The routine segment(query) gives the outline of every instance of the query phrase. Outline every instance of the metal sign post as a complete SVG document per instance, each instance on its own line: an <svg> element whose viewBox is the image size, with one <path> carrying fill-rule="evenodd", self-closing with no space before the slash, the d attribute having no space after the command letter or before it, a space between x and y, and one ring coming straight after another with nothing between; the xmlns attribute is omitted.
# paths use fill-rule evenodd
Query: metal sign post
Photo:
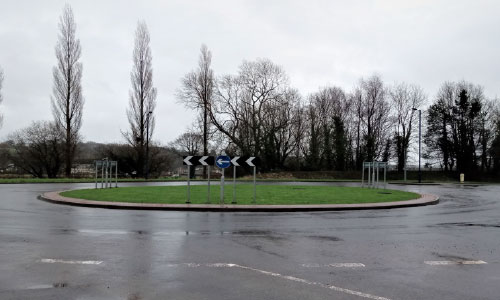
<svg viewBox="0 0 500 300"><path fill-rule="evenodd" d="M118 161L115 161L115 188L118 188L118 182L117 177L118 179Z"/></svg>
<svg viewBox="0 0 500 300"><path fill-rule="evenodd" d="M98 165L99 161L95 161L95 189L99 188L98 187L97 179L98 177Z"/></svg>
<svg viewBox="0 0 500 300"><path fill-rule="evenodd" d="M228 156L224 155L220 155L216 158L215 162L217 166L218 167L222 169L221 184L221 190L220 203L221 205L224 204L224 181L225 169L229 167L231 164L231 158Z"/></svg>
<svg viewBox="0 0 500 300"><path fill-rule="evenodd" d="M207 200L207 204L210 204L210 175L211 169L209 164L208 166L208 187Z"/></svg>
<svg viewBox="0 0 500 300"><path fill-rule="evenodd" d="M238 160L240 157L238 156L231 158L231 162L233 166L233 198L231 204L237 204L236 199L236 167L240 165L238 161Z"/></svg>
<svg viewBox="0 0 500 300"><path fill-rule="evenodd" d="M108 188L113 188L113 166L114 168L114 173L115 187L118 188L118 165L117 161L111 161L106 158L95 161L95 188L97 189L99 185L99 172L100 174L100 181L101 189Z"/></svg>
<svg viewBox="0 0 500 300"><path fill-rule="evenodd" d="M187 192L187 202L185 203L191 203L190 198L190 173L191 167L195 167L199 165L208 166L208 190L207 203L210 203L210 166L215 164L214 163L214 157L212 156L183 156L183 165L187 165L188 169Z"/></svg>
<svg viewBox="0 0 500 300"><path fill-rule="evenodd" d="M186 203L189 204L190 202L190 167L194 164L190 161L193 156L187 156L183 158L183 164L186 165L187 165L187 174L188 178L187 183L187 199Z"/></svg>
<svg viewBox="0 0 500 300"><path fill-rule="evenodd" d="M367 175L367 187L372 188L380 188L381 184L380 183L380 172L382 168L384 173L383 175L384 177L384 189L387 185L387 174L388 162L380 162L374 161L376 162L363 162L362 173L362 181L361 186L364 187L365 185L364 177L365 170L368 170Z"/></svg>
<svg viewBox="0 0 500 300"><path fill-rule="evenodd" d="M248 164L246 165L253 167L253 183L254 187L253 192L253 199L252 203L255 204L256 204L256 165L258 162L258 158L254 157L249 157L245 162Z"/></svg>
<svg viewBox="0 0 500 300"><path fill-rule="evenodd" d="M221 183L220 194L220 204L223 205L224 203L224 178L225 169L222 169Z"/></svg>

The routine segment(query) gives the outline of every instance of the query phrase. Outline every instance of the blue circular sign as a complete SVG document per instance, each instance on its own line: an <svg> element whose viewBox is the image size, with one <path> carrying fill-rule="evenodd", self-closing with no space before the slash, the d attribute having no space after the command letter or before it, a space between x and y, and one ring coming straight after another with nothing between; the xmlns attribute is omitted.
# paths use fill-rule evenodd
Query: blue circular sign
<svg viewBox="0 0 500 300"><path fill-rule="evenodd" d="M221 155L216 158L215 162L217 166L218 167L222 169L228 168L231 164L231 159L229 156L223 155Z"/></svg>

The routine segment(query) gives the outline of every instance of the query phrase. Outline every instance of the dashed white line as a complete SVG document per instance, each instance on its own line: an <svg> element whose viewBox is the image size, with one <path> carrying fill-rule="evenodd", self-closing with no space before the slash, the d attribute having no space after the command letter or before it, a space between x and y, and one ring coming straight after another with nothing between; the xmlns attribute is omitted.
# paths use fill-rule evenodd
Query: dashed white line
<svg viewBox="0 0 500 300"><path fill-rule="evenodd" d="M365 265L361 263L333 263L331 264L302 264L303 267L310 268L333 267L338 268L361 268L365 267Z"/></svg>
<svg viewBox="0 0 500 300"><path fill-rule="evenodd" d="M72 264L91 265L99 265L103 263L103 261L90 261L92 260L87 261L69 260L55 259L51 259L43 258L45 259L41 259L40 262L45 263L57 263Z"/></svg>
<svg viewBox="0 0 500 300"><path fill-rule="evenodd" d="M285 275L278 273L267 271L249 267L236 264L226 263L199 264L195 263L182 263L180 264L170 264L167 266L181 266L194 267L229 268L237 268L251 271L265 275L275 277L309 285L316 286L340 292L365 298L377 300L391 300L388 298L382 297L370 294L348 289L335 286L330 284L326 284L318 282L315 282L300 278L292 276Z"/></svg>
<svg viewBox="0 0 500 300"><path fill-rule="evenodd" d="M472 265L487 264L487 262L480 260L462 260L460 261L425 261L424 263L428 265L431 265L435 266L440 265Z"/></svg>

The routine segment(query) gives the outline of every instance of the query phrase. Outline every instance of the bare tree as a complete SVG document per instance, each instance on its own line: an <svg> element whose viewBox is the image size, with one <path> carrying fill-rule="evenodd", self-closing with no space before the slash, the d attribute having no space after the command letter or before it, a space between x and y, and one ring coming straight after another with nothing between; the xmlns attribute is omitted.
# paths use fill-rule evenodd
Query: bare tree
<svg viewBox="0 0 500 300"><path fill-rule="evenodd" d="M9 146L13 150L9 152L9 158L17 168L34 176L41 178L46 175L50 178L56 178L61 168L63 155L63 145L61 145L61 141L64 134L55 123L44 121L32 122L32 125L24 129L17 131L9 136Z"/></svg>
<svg viewBox="0 0 500 300"><path fill-rule="evenodd" d="M387 101L387 90L380 76L376 75L373 75L366 80L361 80L361 85L363 96L363 105L362 122L364 125L364 143L366 158L369 162L375 160L381 156L390 131L390 107Z"/></svg>
<svg viewBox="0 0 500 300"><path fill-rule="evenodd" d="M228 137L230 143L235 144L243 154L260 155L265 141L265 122L271 117L273 110L279 108L287 99L286 95L289 90L288 78L282 68L267 59L261 59L254 62L243 62L237 76L227 75L220 78L212 105L209 111L211 121L218 130Z"/></svg>
<svg viewBox="0 0 500 300"><path fill-rule="evenodd" d="M211 68L211 54L206 45L201 45L198 69L187 74L182 80L182 88L178 91L177 96L180 100L184 102L186 106L198 110L202 110L203 118L203 156L208 154L208 134L209 129L208 110L211 104L215 83L213 72ZM203 169L203 176L206 177L206 166Z"/></svg>
<svg viewBox="0 0 500 300"><path fill-rule="evenodd" d="M4 77L2 68L0 66L0 105L3 102L2 89ZM1 128L3 121L3 114L0 113L0 128Z"/></svg>
<svg viewBox="0 0 500 300"><path fill-rule="evenodd" d="M189 130L178 137L171 145L181 154L186 155L197 155L202 147L203 143L203 138L201 134Z"/></svg>
<svg viewBox="0 0 500 300"><path fill-rule="evenodd" d="M71 176L71 170L79 136L79 132L82 122L82 113L84 102L82 94L81 80L82 74L82 65L79 61L81 54L80 40L76 38L76 25L71 7L66 5L60 18L59 27L60 31L55 51L58 65L53 68L53 94L51 98L52 110L56 124L61 127L64 132L64 148L65 174L67 177Z"/></svg>
<svg viewBox="0 0 500 300"><path fill-rule="evenodd" d="M391 104L394 113L395 123L394 141L396 148L397 162L398 170L401 171L406 164L408 150L411 140L411 136L416 127L413 127L417 117L416 111L412 108L420 108L426 102L426 95L421 87L404 83L394 84L389 93Z"/></svg>
<svg viewBox="0 0 500 300"><path fill-rule="evenodd" d="M152 138L155 122L154 111L156 104L156 99L157 91L153 84L152 56L150 46L150 37L147 26L144 22L139 22L135 34L135 44L133 54L133 68L131 72L131 79L132 87L129 98L129 107L127 111L128 120L130 125L130 131L123 134L129 144L135 148L137 156L136 159L137 165L136 165L138 176L146 174L149 167L148 154L149 142Z"/></svg>

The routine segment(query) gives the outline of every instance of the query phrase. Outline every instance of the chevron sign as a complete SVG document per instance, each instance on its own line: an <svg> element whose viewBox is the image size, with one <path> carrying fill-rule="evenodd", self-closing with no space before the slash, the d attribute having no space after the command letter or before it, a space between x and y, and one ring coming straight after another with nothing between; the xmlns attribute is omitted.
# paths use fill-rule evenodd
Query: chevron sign
<svg viewBox="0 0 500 300"><path fill-rule="evenodd" d="M213 156L183 156L183 165L193 166L197 166L201 165L206 166L212 166L215 164L215 160Z"/></svg>
<svg viewBox="0 0 500 300"><path fill-rule="evenodd" d="M232 165L237 167L242 166L247 166L254 167L260 165L260 160L258 157L242 156L236 156L231 159L231 163Z"/></svg>

